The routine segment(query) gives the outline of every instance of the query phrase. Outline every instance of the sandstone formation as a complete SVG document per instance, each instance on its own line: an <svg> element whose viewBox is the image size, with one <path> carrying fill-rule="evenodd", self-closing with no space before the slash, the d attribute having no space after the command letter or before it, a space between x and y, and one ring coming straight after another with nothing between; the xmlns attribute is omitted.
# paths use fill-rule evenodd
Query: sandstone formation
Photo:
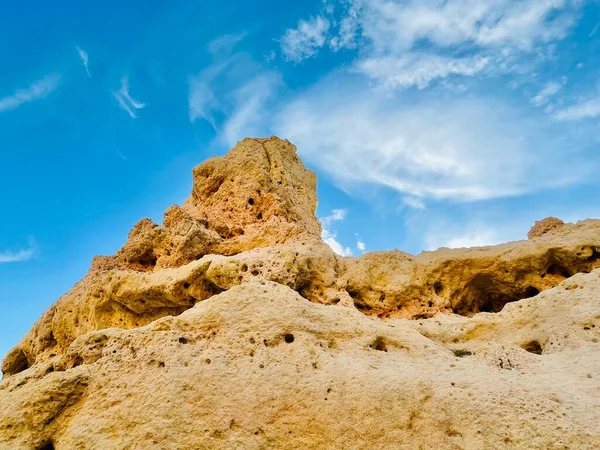
<svg viewBox="0 0 600 450"><path fill-rule="evenodd" d="M547 233L556 230L560 229L564 226L564 222L562 220L555 217L549 217L540 221L536 221L536 222L527 235L529 239L531 239L542 236Z"/></svg>
<svg viewBox="0 0 600 450"><path fill-rule="evenodd" d="M96 257L88 274L50 308L3 361L0 388L0 449L321 449L368 449L599 448L600 435L600 221L589 220L567 225L556 219L538 222L526 241L469 249L442 249L413 256L399 251L369 253L359 258L341 258L322 242L316 211L315 176L303 166L292 143L275 138L243 140L225 157L211 159L194 169L193 192L183 205L169 208L160 227L146 218L135 226L123 248L113 257Z"/></svg>

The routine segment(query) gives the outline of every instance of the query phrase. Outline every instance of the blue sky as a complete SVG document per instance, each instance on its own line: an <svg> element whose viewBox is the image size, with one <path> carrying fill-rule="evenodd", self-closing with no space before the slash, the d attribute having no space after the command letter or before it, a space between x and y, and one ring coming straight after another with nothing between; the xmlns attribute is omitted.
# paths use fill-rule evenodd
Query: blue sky
<svg viewBox="0 0 600 450"><path fill-rule="evenodd" d="M533 221L552 214L570 221L600 216L600 57L600 4L592 0L318 0L295 2L265 0L252 2L146 1L7 3L0 18L0 206L4 216L0 224L0 354L16 343L45 309L85 274L94 254L112 254L122 245L131 226L144 216L159 222L166 207L183 201L191 188L191 168L212 155L224 153L242 137L278 135L294 141L306 164L319 174L319 215L325 226L324 238L340 253L356 256L368 251L398 248L413 253L442 246L460 247L523 239Z"/></svg>

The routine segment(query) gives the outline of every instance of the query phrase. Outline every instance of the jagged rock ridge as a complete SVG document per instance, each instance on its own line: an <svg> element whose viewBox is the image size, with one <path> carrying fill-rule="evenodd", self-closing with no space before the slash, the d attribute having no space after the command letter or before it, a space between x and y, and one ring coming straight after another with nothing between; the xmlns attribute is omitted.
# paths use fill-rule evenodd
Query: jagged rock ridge
<svg viewBox="0 0 600 450"><path fill-rule="evenodd" d="M600 327L600 221L589 220L570 225L553 218L537 223L530 233L530 240L474 249L443 249L414 256L399 251L370 253L359 258L341 258L322 242L316 211L316 176L302 165L292 144L275 138L242 140L226 157L213 158L194 169L193 194L180 206L169 207L160 226L145 218L135 226L123 248L115 256L95 258L88 274L42 316L25 338L3 361L4 380L0 384L0 448L419 448L591 448L600 437L599 331Z"/></svg>

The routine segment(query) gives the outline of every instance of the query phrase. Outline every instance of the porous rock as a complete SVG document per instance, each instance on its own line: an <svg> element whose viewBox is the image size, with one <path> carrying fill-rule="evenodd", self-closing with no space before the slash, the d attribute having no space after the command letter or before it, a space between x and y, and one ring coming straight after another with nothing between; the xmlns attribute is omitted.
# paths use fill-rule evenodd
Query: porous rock
<svg viewBox="0 0 600 450"><path fill-rule="evenodd" d="M194 169L194 192L182 205L169 208L160 227L146 218L135 226L123 248L114 256L94 258L88 275L49 308L19 344L4 358L0 386L0 449L187 449L354 448L443 449L596 448L600 435L600 221L591 220L551 227L552 232L536 233L533 239L492 247L424 252L415 256L398 251L369 253L358 258L341 258L320 240L314 174L303 167L291 143L276 138L243 140L227 156L212 159Z"/></svg>
<svg viewBox="0 0 600 450"><path fill-rule="evenodd" d="M562 228L565 224L561 219L554 217L548 217L540 221L536 221L534 225L528 233L528 239L534 239L540 237L549 232Z"/></svg>

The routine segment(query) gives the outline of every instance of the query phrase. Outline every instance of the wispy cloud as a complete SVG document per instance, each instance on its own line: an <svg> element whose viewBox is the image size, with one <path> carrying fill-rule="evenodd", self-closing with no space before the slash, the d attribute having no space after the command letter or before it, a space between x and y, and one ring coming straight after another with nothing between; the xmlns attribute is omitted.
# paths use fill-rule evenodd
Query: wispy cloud
<svg viewBox="0 0 600 450"><path fill-rule="evenodd" d="M424 211L425 205L443 201L464 203L521 195L590 180L594 169L586 161L587 146L579 146L571 132L530 107L563 105L562 100L554 97L566 82L544 85L548 80L536 73L537 58L547 58L555 43L572 29L580 11L581 2L569 0L526 0L522 2L465 0L450 2L431 0L328 0L316 16L285 32L280 41L283 57L296 62L310 57L321 49L357 49L350 67L338 67L306 89L281 98L268 91L275 83L256 82L256 96L249 96L251 79L263 80L260 65L241 64L239 54L210 67L190 83L190 119L206 118L215 127L220 118L224 124L220 129L230 144L243 135L277 134L293 141L304 159L329 175L334 183L350 193L361 195L368 184L401 192L403 205ZM558 118L595 115L594 102L563 112ZM535 84L539 86L534 98L516 102L516 88ZM506 96L499 84L507 89L510 79L487 81L491 76L512 73L515 89Z"/></svg>
<svg viewBox="0 0 600 450"><path fill-rule="evenodd" d="M128 76L124 76L121 80L121 87L119 91L112 91L112 93L121 108L127 112L134 119L138 117L135 110L143 109L146 105L130 96L129 89L129 80Z"/></svg>
<svg viewBox="0 0 600 450"><path fill-rule="evenodd" d="M227 55L231 53L236 45L247 37L247 32L243 31L243 32L228 34L219 37L211 41L207 46L208 52L216 56L217 55Z"/></svg>
<svg viewBox="0 0 600 450"><path fill-rule="evenodd" d="M366 251L366 244L362 241L359 239L356 244L357 249L362 252Z"/></svg>
<svg viewBox="0 0 600 450"><path fill-rule="evenodd" d="M571 121L585 119L595 118L600 116L600 95L596 95L588 98L582 99L577 103L558 111L554 115L556 119L563 121Z"/></svg>
<svg viewBox="0 0 600 450"><path fill-rule="evenodd" d="M306 159L328 173L342 187L356 192L366 183L384 186L403 193L407 196L405 202L421 208L425 199L451 199L461 201L481 200L517 195L574 181L567 176L566 167L579 172L580 180L587 172L581 158L563 154L561 135L548 124L537 122L525 116L511 104L494 97L440 99L433 96L391 98L382 93L370 91L364 85L351 80L347 83L337 74L300 95L275 113L273 131L293 141Z"/></svg>
<svg viewBox="0 0 600 450"><path fill-rule="evenodd" d="M547 83L544 87L536 96L531 99L532 104L538 107L545 105L549 101L551 97L555 95L562 89L563 85L557 82L552 81Z"/></svg>
<svg viewBox="0 0 600 450"><path fill-rule="evenodd" d="M335 222L339 222L344 220L347 214L347 210L341 209L335 209L331 211L330 215L320 219L322 226L322 240L336 253L342 256L352 256L352 250L348 247L344 247L337 239L337 232L331 229Z"/></svg>
<svg viewBox="0 0 600 450"><path fill-rule="evenodd" d="M221 134L222 139L230 146L235 144L239 140L247 136L252 135L264 120L263 114L265 109L265 103L273 96L281 82L279 74L274 72L266 72L249 79L248 82L235 91L232 97L233 110L223 128Z"/></svg>
<svg viewBox="0 0 600 450"><path fill-rule="evenodd" d="M255 61L245 53L236 53L231 55L219 55L212 64L195 76L190 77L188 102L189 106L189 118L192 123L202 119L207 121L217 133L217 140L230 146L245 136L260 134L257 130L261 128L268 119L270 111L265 106L266 102L274 98L282 83L280 74L273 70L265 70L261 64Z"/></svg>
<svg viewBox="0 0 600 450"><path fill-rule="evenodd" d="M84 66L86 72L89 78L92 78L92 76L89 69L89 58L87 52L83 49L78 46L76 46L77 51L82 62Z"/></svg>
<svg viewBox="0 0 600 450"><path fill-rule="evenodd" d="M489 62L488 58L480 56L463 58L453 58L439 55L408 53L398 57L392 57L388 56L382 57L364 58L357 63L357 69L386 87L393 88L415 86L420 89L427 87L431 81L451 75L473 76L484 70Z"/></svg>
<svg viewBox="0 0 600 450"><path fill-rule="evenodd" d="M315 19L301 20L296 28L286 30L280 42L284 58L296 62L313 56L322 49L328 48L333 51L361 48L355 63L356 68L388 87L403 88L411 86L425 87L432 80L454 76L472 76L485 70L486 74L504 73L516 70L522 61L530 65L531 54L543 52L543 48L564 37L576 22L583 2L578 0L525 0L518 2L502 0L465 0L449 2L433 0L332 0L325 2ZM466 57L461 48L470 49Z"/></svg>
<svg viewBox="0 0 600 450"><path fill-rule="evenodd" d="M41 79L36 81L26 89L17 90L13 95L6 97L0 99L0 112L12 110L17 108L23 104L44 98L57 89L60 81L60 74L50 74Z"/></svg>
<svg viewBox="0 0 600 450"><path fill-rule="evenodd" d="M28 248L22 249L15 251L0 251L0 263L4 263L21 262L26 261L34 257L37 251L37 245L33 237L31 237L28 244L29 244Z"/></svg>
<svg viewBox="0 0 600 450"><path fill-rule="evenodd" d="M281 40L281 47L284 58L290 61L299 62L316 54L321 47L325 44L327 33L330 27L330 23L324 16L318 16L307 20L300 20L296 28L286 30L284 35Z"/></svg>
<svg viewBox="0 0 600 450"><path fill-rule="evenodd" d="M425 238L426 250L435 250L441 247L456 248L464 248L477 247L500 244L502 241L493 229L487 228L481 228L479 229L469 230L455 236L451 236L446 233L442 233L436 232L435 234L427 235Z"/></svg>

